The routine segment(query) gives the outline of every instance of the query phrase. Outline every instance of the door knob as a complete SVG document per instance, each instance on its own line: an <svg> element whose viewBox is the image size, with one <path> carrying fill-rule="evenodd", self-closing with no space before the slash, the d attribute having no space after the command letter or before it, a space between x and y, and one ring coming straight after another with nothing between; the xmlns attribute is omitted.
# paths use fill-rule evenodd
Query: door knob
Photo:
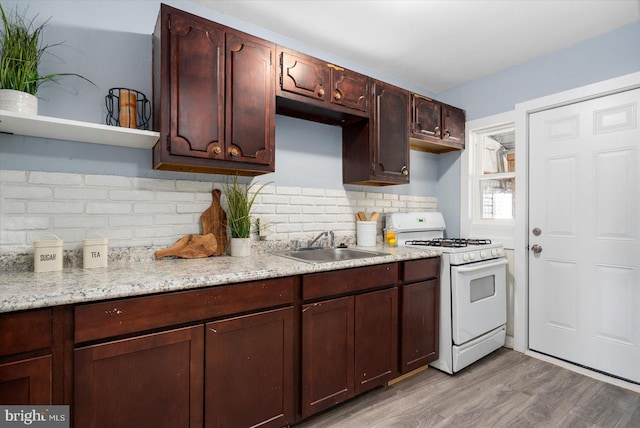
<svg viewBox="0 0 640 428"><path fill-rule="evenodd" d="M542 247L540 245L536 244L532 246L531 249L534 253L534 254L538 254L542 252Z"/></svg>

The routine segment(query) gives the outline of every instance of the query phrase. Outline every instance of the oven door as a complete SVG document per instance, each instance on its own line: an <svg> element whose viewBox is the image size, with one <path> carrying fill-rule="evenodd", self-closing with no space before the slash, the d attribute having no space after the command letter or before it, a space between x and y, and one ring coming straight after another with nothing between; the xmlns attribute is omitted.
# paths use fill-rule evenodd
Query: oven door
<svg viewBox="0 0 640 428"><path fill-rule="evenodd" d="M506 323L506 266L508 262L506 258L493 260L451 267L452 305L452 337L455 345L460 345L486 333Z"/></svg>

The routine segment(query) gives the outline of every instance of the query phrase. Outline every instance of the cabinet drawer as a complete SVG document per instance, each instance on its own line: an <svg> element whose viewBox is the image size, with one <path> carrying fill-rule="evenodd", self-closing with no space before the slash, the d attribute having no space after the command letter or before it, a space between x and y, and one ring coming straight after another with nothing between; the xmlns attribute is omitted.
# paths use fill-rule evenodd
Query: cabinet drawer
<svg viewBox="0 0 640 428"><path fill-rule="evenodd" d="M82 342L185 323L214 318L293 303L294 277L252 282L160 295L140 297L75 306L75 343Z"/></svg>
<svg viewBox="0 0 640 428"><path fill-rule="evenodd" d="M51 326L51 309L44 309L44 310L10 313L0 315L0 356L5 356L42 349L50 348L52 339Z"/></svg>
<svg viewBox="0 0 640 428"><path fill-rule="evenodd" d="M401 280L403 282L410 282L419 281L432 278L438 278L440 274L440 257L431 258L408 261L404 262L402 271Z"/></svg>
<svg viewBox="0 0 640 428"><path fill-rule="evenodd" d="M308 300L330 296L357 292L389 285L396 285L398 276L398 265L394 263L348 269L312 274L303 276L303 300Z"/></svg>

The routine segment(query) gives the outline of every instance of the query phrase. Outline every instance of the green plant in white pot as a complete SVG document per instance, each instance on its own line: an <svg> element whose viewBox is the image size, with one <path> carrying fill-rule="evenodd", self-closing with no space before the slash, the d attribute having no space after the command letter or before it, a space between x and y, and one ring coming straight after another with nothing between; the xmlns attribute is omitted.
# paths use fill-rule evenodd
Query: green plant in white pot
<svg viewBox="0 0 640 428"><path fill-rule="evenodd" d="M37 114L37 91L42 84L49 82L57 83L58 78L64 76L77 76L93 84L90 80L74 73L39 74L39 66L45 54L52 54L49 49L62 43L50 45L44 44L42 38L43 29L48 21L38 26L34 23L35 18L30 19L16 10L7 14L0 3L0 13L2 20L2 28L0 32L0 109L20 113Z"/></svg>
<svg viewBox="0 0 640 428"><path fill-rule="evenodd" d="M269 183L261 184L254 192L250 192L258 183L252 183L248 185L244 185L238 182L238 176L234 176L232 180L226 182L223 188L223 193L226 199L227 209L227 224L231 234L230 249L232 256L249 256L251 247L250 240L251 230L254 223L252 212L253 205L258 194Z"/></svg>

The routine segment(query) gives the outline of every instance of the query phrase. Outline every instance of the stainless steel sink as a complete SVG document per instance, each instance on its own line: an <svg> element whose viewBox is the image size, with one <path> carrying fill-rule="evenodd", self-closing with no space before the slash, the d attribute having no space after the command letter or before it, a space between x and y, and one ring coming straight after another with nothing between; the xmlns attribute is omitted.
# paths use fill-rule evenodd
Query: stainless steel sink
<svg viewBox="0 0 640 428"><path fill-rule="evenodd" d="M385 256L389 255L388 253L351 248L305 248L301 249L274 253L274 254L296 260L309 263L321 263L341 261L373 257Z"/></svg>

